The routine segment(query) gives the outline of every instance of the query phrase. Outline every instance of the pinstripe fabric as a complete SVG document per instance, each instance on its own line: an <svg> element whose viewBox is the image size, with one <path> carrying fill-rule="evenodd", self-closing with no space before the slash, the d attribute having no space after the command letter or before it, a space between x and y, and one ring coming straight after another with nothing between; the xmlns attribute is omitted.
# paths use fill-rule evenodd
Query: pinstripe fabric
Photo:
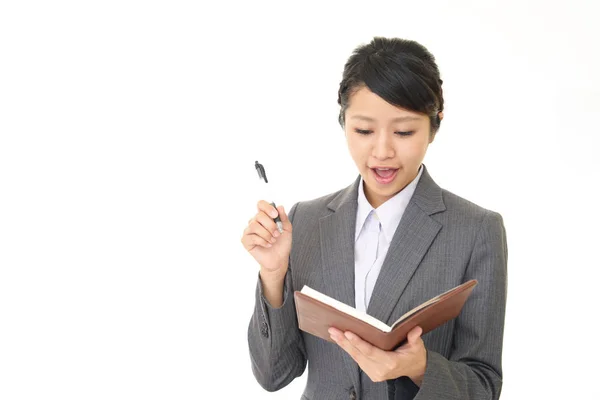
<svg viewBox="0 0 600 400"><path fill-rule="evenodd" d="M419 390L405 377L392 382L396 389L396 398L425 400L454 399L498 399L502 381L501 359L507 276L507 249L505 229L500 214L482 208L439 187L425 169L395 233L375 286L367 312L387 323L391 323L413 307L469 279L478 279L479 283L471 295L459 317L423 336L427 352L427 371ZM302 398L313 400L350 399L354 392L357 399L388 399L387 383L374 383L360 370L352 358L335 345L298 330L292 293L305 284L354 307L354 239L359 178L348 188L320 198L295 204L289 213L294 229L290 268L286 276L284 302L280 308L274 309L263 299L260 279L257 284L254 312L249 325L248 338L253 372L258 382L268 391L279 390L308 369L308 381Z"/></svg>

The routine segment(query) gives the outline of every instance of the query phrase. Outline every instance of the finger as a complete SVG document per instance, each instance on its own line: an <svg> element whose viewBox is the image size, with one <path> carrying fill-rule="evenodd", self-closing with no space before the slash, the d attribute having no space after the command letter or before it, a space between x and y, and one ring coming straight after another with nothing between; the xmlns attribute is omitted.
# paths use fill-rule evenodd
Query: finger
<svg viewBox="0 0 600 400"><path fill-rule="evenodd" d="M257 235L266 241L270 243L274 243L275 239L273 236L272 232L270 232L259 222L255 220L249 224L245 232L249 235L253 235L251 234Z"/></svg>
<svg viewBox="0 0 600 400"><path fill-rule="evenodd" d="M328 330L329 334L332 335L339 337L339 336L343 335L343 332L334 327L330 327Z"/></svg>
<svg viewBox="0 0 600 400"><path fill-rule="evenodd" d="M268 242L258 235L252 234L249 235L244 235L242 238L242 242L244 246L244 247L247 251L251 251L252 250L257 246L268 248L272 247L272 244Z"/></svg>
<svg viewBox="0 0 600 400"><path fill-rule="evenodd" d="M400 346L395 350L398 354L406 351L412 347L418 344L421 340L422 331L422 327L416 326L408 332L407 338L403 341L401 346Z"/></svg>
<svg viewBox="0 0 600 400"><path fill-rule="evenodd" d="M279 232L276 224L271 217L266 214L266 213L261 211L256 215L256 219L266 230L270 232L273 237L279 237L280 233Z"/></svg>
<svg viewBox="0 0 600 400"><path fill-rule="evenodd" d="M288 215L287 215L283 206L278 206L277 209L280 217L281 223L282 221L284 231L288 231L291 232L292 230L292 225L290 220L289 219Z"/></svg>
<svg viewBox="0 0 600 400"><path fill-rule="evenodd" d="M343 335L342 334L341 338L335 339L336 343L353 358L353 360L360 364L364 363L364 358L365 356L357 349L346 339L345 339Z"/></svg>
<svg viewBox="0 0 600 400"><path fill-rule="evenodd" d="M408 334L407 338L408 340L408 344L413 345L417 343L421 336L422 332L422 328L418 326L417 326L411 330Z"/></svg>
<svg viewBox="0 0 600 400"><path fill-rule="evenodd" d="M382 360L386 359L387 355L385 351L380 349L365 341L357 335L351 332L345 332L345 336L352 345L366 357L375 360Z"/></svg>
<svg viewBox="0 0 600 400"><path fill-rule="evenodd" d="M364 340L354 333L347 331L344 335L352 346L359 352L360 356L352 356L362 360L364 368L368 369L371 373L369 376L374 382L384 381L389 374L389 373L397 368L397 354L393 352L389 352L381 349Z"/></svg>
<svg viewBox="0 0 600 400"><path fill-rule="evenodd" d="M257 209L264 212L269 216L272 218L276 218L278 214L278 210L274 207L268 202L264 200L260 200L257 204Z"/></svg>
<svg viewBox="0 0 600 400"><path fill-rule="evenodd" d="M329 331L331 338L344 350L359 364L363 361L363 356L359 350L353 346L343 333L338 330L334 328L330 328Z"/></svg>

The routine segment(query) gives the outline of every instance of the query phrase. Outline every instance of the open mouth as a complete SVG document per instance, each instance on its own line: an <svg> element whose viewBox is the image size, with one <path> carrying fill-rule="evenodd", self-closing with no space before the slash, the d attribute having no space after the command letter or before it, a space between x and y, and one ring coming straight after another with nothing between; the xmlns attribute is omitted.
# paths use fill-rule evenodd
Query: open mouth
<svg viewBox="0 0 600 400"><path fill-rule="evenodd" d="M387 184L393 181L397 174L398 169L390 168L370 168L374 176L376 181L381 184Z"/></svg>

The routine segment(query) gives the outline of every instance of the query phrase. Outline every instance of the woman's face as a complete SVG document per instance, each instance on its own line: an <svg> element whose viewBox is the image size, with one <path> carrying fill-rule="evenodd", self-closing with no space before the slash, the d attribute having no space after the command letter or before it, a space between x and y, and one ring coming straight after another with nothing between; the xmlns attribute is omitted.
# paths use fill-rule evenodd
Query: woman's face
<svg viewBox="0 0 600 400"><path fill-rule="evenodd" d="M428 146L434 139L430 135L430 122L428 116L391 105L366 87L362 87L351 96L345 115L345 133L350 153L364 181L365 195L375 209L399 192L415 178L426 153Z"/></svg>

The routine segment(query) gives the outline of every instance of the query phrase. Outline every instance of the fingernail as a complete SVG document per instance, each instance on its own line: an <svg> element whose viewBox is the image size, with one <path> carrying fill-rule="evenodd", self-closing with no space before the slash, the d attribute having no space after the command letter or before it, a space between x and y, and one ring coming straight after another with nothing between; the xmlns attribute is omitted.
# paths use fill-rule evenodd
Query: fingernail
<svg viewBox="0 0 600 400"><path fill-rule="evenodd" d="M269 248L273 246L269 243L267 243L266 247L270 247Z"/></svg>
<svg viewBox="0 0 600 400"><path fill-rule="evenodd" d="M276 218L278 214L276 210L272 210L270 214L272 218Z"/></svg>
<svg viewBox="0 0 600 400"><path fill-rule="evenodd" d="M273 232L273 236L278 237L280 236L280 234L278 230L276 230Z"/></svg>
<svg viewBox="0 0 600 400"><path fill-rule="evenodd" d="M352 338L353 338L351 333L349 332L345 332L344 335L348 340L352 340Z"/></svg>

